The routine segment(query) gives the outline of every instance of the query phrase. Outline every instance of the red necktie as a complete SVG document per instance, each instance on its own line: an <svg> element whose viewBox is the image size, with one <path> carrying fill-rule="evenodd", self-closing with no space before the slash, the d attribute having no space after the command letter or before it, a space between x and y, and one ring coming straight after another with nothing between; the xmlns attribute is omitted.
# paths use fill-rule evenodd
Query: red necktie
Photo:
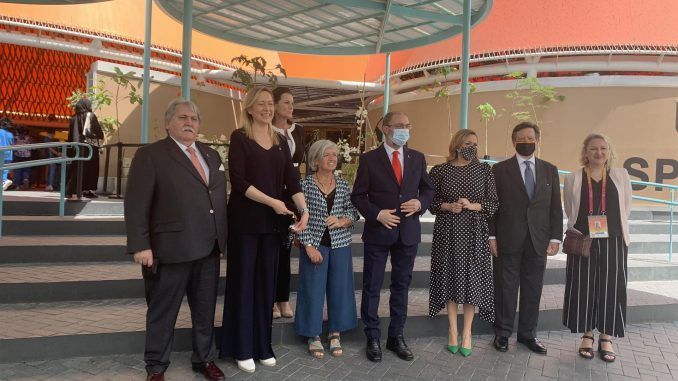
<svg viewBox="0 0 678 381"><path fill-rule="evenodd" d="M185 149L190 155L190 159L195 168L198 172L203 180L204 184L208 184L207 177L204 169L200 163L194 148L193 147L189 147Z"/></svg>
<svg viewBox="0 0 678 381"><path fill-rule="evenodd" d="M400 186L402 182L402 169L401 164L399 158L399 154L398 150L393 152L392 164L393 170L397 181Z"/></svg>

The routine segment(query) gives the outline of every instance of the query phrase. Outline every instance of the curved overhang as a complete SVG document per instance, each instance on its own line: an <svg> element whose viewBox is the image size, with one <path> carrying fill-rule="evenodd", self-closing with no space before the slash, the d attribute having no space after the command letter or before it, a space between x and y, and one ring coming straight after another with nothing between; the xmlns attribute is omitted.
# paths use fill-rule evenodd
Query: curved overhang
<svg viewBox="0 0 678 381"><path fill-rule="evenodd" d="M575 50L581 47L595 47L600 50L609 47L667 47L673 49L678 46L678 13L675 0L658 0L648 3L631 0L615 0L611 2L522 0L518 1L497 1L486 19L472 30L470 48L472 56L499 55L512 52L560 50ZM410 68L422 67L437 61L449 61L461 56L462 46L460 37L453 38L415 49L393 53L391 57L391 69L393 73L403 72ZM383 57L372 57L365 76L369 79L376 79L383 75Z"/></svg>
<svg viewBox="0 0 678 381"><path fill-rule="evenodd" d="M264 8L259 0L246 0L216 3L212 0L193 0L192 20L193 28L209 35L240 44L271 50L314 55L360 55L391 52L428 45L462 33L463 17L462 0L433 0L414 2L407 0L309 0L302 3L293 1L270 3ZM475 25L484 19L492 9L493 0L471 0L471 24ZM176 20L182 20L184 16L184 0L154 0L157 4Z"/></svg>
<svg viewBox="0 0 678 381"><path fill-rule="evenodd" d="M87 4L101 2L110 1L112 0L4 0L1 2L10 3L22 4L37 5L68 5Z"/></svg>

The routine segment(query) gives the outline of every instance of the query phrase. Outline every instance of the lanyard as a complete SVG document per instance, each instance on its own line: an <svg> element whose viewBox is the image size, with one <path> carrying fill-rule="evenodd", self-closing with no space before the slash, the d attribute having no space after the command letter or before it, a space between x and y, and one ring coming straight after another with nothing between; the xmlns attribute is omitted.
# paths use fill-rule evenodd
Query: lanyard
<svg viewBox="0 0 678 381"><path fill-rule="evenodd" d="M606 214L606 185L607 179L606 172L607 171L603 170L602 177L602 186L601 209L601 214L604 215ZM593 210L593 198L592 181L590 173L587 168L585 171L587 175L588 183L588 188L589 210L589 215L593 215L594 211Z"/></svg>

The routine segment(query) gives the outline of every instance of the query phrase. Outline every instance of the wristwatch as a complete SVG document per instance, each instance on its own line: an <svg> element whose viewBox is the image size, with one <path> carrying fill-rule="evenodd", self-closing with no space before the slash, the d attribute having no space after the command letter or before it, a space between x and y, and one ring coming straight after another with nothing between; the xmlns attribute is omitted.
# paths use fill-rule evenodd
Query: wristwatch
<svg viewBox="0 0 678 381"><path fill-rule="evenodd" d="M301 208L303 209L298 209L299 214L302 215L305 213L308 213L308 208Z"/></svg>

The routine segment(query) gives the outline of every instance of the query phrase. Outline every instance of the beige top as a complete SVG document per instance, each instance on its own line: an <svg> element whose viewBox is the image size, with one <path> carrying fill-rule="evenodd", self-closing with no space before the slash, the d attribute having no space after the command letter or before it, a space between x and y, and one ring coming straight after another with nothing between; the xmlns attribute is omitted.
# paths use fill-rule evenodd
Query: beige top
<svg viewBox="0 0 678 381"><path fill-rule="evenodd" d="M621 224L626 245L629 245L630 239L628 219L631 211L631 202L632 190L628 173L626 169L622 168L611 168L609 174L610 178L613 182L618 191L619 199L620 214L622 218ZM564 189L563 193L564 201L564 209L568 219L568 228L573 227L577 220L581 199L582 171L578 170L565 176L564 181Z"/></svg>

